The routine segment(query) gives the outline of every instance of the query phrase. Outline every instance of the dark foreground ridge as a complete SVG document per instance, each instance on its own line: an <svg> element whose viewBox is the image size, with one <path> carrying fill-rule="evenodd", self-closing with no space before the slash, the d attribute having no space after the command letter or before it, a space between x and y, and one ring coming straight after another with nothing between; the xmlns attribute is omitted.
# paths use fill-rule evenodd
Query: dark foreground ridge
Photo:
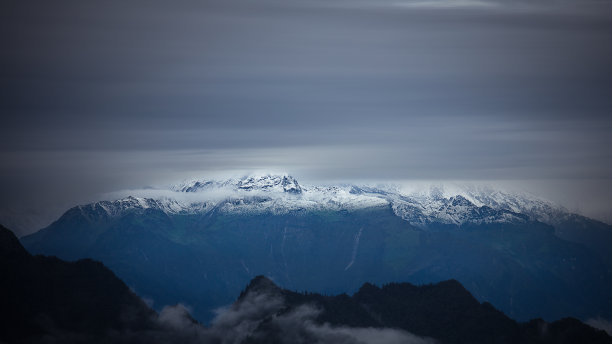
<svg viewBox="0 0 612 344"><path fill-rule="evenodd" d="M92 260L66 262L56 258L30 255L8 229L0 226L0 308L5 316L0 325L0 343L356 343L612 343L612 337L571 317L548 324L541 319L519 324L487 303L479 303L459 282L452 280L418 287L408 283L394 283L379 287L366 283L352 297L345 294L334 296L289 291L281 288L264 276L254 278L232 306L220 311L209 327L198 324L182 306L167 307L158 314L152 310L106 267Z"/></svg>
<svg viewBox="0 0 612 344"><path fill-rule="evenodd" d="M314 321L339 326L388 328L402 329L418 336L432 338L443 343L612 343L612 339L605 332L591 327L574 318L566 318L550 323L537 319L524 323L519 323L511 319L487 302L479 303L457 280L450 280L434 284L416 286L409 283L393 283L378 287L368 283L364 284L357 293L352 296L345 295L327 296L310 293L301 293L280 289L265 277L257 276L242 294L237 303L243 302L249 293L259 293L263 292L282 298L284 302L284 308L278 312L284 314L290 313L307 304L319 310ZM253 343L263 343L272 338L276 338L283 330L274 325L274 313L260 325L266 340L252 340Z"/></svg>
<svg viewBox="0 0 612 344"><path fill-rule="evenodd" d="M101 263L87 259L71 262L66 262L54 257L32 256L24 249L11 231L0 225L0 270L2 274L0 281L0 308L3 314L3 319L0 323L0 342L14 343L43 341L54 342L91 342L100 340L112 333L118 333L139 331L154 328L153 317L155 313L119 279Z"/></svg>
<svg viewBox="0 0 612 344"><path fill-rule="evenodd" d="M103 264L89 259L67 262L54 257L33 256L25 250L11 231L0 225L0 310L2 314L0 325L0 343L43 343L47 344L106 343L156 344L169 343L214 343L212 335L208 337L196 330L202 328L180 305L167 307L159 314L149 307Z"/></svg>

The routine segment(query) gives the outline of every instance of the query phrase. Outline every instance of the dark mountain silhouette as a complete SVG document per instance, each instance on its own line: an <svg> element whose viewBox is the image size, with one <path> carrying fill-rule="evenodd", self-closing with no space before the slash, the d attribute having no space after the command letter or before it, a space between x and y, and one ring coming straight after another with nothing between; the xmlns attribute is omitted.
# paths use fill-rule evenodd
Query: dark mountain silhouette
<svg viewBox="0 0 612 344"><path fill-rule="evenodd" d="M66 262L54 257L32 256L21 245L11 231L0 225L0 289L1 293L0 308L3 314L3 319L0 323L0 342L25 343L40 341L59 342L81 342L101 340L113 333L141 331L155 328L154 319L155 313L119 279L101 263L88 259L71 262Z"/></svg>
<svg viewBox="0 0 612 344"><path fill-rule="evenodd" d="M409 283L392 283L379 287L366 283L352 296L345 295L327 296L315 293L302 293L285 290L278 287L266 277L258 276L251 281L236 303L245 302L250 294L266 294L271 298L275 296L283 300L283 305L274 313L269 314L260 324L258 330L247 341L253 343L282 343L284 338L283 330L275 319L284 314L289 314L305 304L319 310L315 319L317 323L326 323L337 326L388 328L402 329L419 336L432 338L443 343L612 343L612 339L603 331L595 329L573 318L566 318L550 323L537 319L524 323L519 323L511 319L488 303L480 303L458 282L454 280L420 286L416 286Z"/></svg>

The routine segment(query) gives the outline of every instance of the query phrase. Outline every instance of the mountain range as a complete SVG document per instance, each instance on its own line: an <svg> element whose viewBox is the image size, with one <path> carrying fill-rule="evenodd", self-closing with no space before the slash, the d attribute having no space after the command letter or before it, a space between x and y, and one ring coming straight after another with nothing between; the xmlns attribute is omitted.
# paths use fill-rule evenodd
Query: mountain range
<svg viewBox="0 0 612 344"><path fill-rule="evenodd" d="M456 280L418 286L407 283L393 283L378 287L366 282L352 297L345 294L328 296L315 293L290 291L279 287L266 277L256 275L231 305L218 309L210 326L203 326L193 319L185 307L179 304L165 307L159 314L153 311L104 265L88 259L69 263L54 257L30 255L8 229L0 226L0 266L4 275L0 283L0 306L6 316L0 324L0 342L13 343L254 343L403 343L422 344L445 343L612 343L612 338L603 331L595 329L571 317L550 323L540 319L518 324L488 303L480 303Z"/></svg>
<svg viewBox="0 0 612 344"><path fill-rule="evenodd" d="M612 240L612 229L609 225L572 213L561 207L535 196L474 185L442 185L409 189L392 185L302 185L292 176L263 174L224 180L191 180L160 190L149 190L140 195L74 207L49 226L20 240L30 252L52 255L69 260L92 258L101 261L158 310L167 305L182 303L192 306L194 318L206 322L213 318L217 307L230 303L244 285L257 275L266 275L283 288L333 294L356 292L366 282L381 284L393 282L432 283L455 278L481 302L487 301L513 318L523 321L534 318L553 320L568 316L581 318L612 317L612 253L608 248Z"/></svg>

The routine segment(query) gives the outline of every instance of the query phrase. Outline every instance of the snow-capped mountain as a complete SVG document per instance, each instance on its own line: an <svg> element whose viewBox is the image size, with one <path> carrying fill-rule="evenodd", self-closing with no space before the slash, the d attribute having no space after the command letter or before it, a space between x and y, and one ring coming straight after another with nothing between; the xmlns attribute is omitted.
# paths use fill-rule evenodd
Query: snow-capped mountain
<svg viewBox="0 0 612 344"><path fill-rule="evenodd" d="M133 196L113 201L103 201L80 208L100 209L109 216L117 216L128 210L158 209L170 214L183 214L206 213L214 210L226 213L261 213L282 214L313 210L351 210L390 205L395 214L415 226L424 228L431 224L456 225L490 223L521 223L534 220L550 224L570 215L567 210L551 202L526 193L510 192L487 186L452 184L422 185L417 189L399 185L310 185L302 185L292 176L285 174L264 174L224 180L194 179L170 186L159 195Z"/></svg>
<svg viewBox="0 0 612 344"><path fill-rule="evenodd" d="M216 188L227 188L236 190L251 191L261 191L284 192L296 194L300 194L302 190L296 179L288 175L275 175L265 174L263 175L252 175L239 179L230 179L222 181L194 179L171 187L172 190L183 192L195 192L204 191Z"/></svg>
<svg viewBox="0 0 612 344"><path fill-rule="evenodd" d="M258 274L264 274L290 289L308 289L326 293L353 292L366 281L382 284L394 281L409 281L421 284L454 278L460 281L480 300L487 301L518 318L577 316L588 317L612 314L609 292L612 280L611 228L605 224L572 214L548 201L527 194L474 184L408 185L307 185L288 175L263 174L224 180L192 180L163 188L124 192L104 201L71 208L49 226L20 240L32 253L53 255L70 260L89 257L101 260L140 294L161 306L184 301L193 306L198 319L209 319L211 310L231 302L249 279Z"/></svg>

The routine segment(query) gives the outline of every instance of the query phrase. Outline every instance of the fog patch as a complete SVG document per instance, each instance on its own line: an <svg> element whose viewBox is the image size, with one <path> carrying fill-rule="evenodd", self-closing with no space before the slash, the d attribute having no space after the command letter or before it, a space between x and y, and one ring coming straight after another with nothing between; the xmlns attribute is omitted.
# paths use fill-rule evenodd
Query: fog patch
<svg viewBox="0 0 612 344"><path fill-rule="evenodd" d="M313 304L304 304L293 308L288 306L281 295L267 292L256 292L250 291L234 304L218 309L215 317L208 327L197 322L189 315L189 307L181 304L165 307L154 320L159 329L147 331L111 335L111 342L176 343L205 343L236 344L248 342L271 342L293 344L312 343L366 344L370 343L391 344L399 343L410 344L436 343L433 339L422 338L401 330L385 328L361 328L342 326L334 326L327 323L320 324L315 320L324 311Z"/></svg>
<svg viewBox="0 0 612 344"><path fill-rule="evenodd" d="M375 343L391 344L400 343L417 344L434 343L434 340L419 337L402 330L386 328L362 328L342 326L333 326L327 323L319 324L315 320L322 310L313 305L306 304L298 307L285 314L275 317L270 321L273 328L275 327L278 331L277 337L275 339L282 343L338 343L342 344Z"/></svg>
<svg viewBox="0 0 612 344"><path fill-rule="evenodd" d="M248 293L242 300L228 307L217 310L217 314L211 323L212 325L209 331L222 341L222 343L240 343L249 337L256 334L260 325L266 318L275 314L282 309L284 303L281 297L260 293Z"/></svg>
<svg viewBox="0 0 612 344"><path fill-rule="evenodd" d="M592 318L585 321L586 324L598 329L605 331L608 335L612 336L612 321L599 317L597 318Z"/></svg>
<svg viewBox="0 0 612 344"><path fill-rule="evenodd" d="M248 292L241 300L229 307L219 310L208 331L212 333L224 343L240 343L248 338L257 341L273 341L281 343L356 343L381 343L385 344L402 343L433 343L432 339L425 339L401 330L382 328L357 328L342 326L334 326L326 323L320 324L315 320L324 311L313 304L305 304L292 308L287 306L282 296L265 293Z"/></svg>

